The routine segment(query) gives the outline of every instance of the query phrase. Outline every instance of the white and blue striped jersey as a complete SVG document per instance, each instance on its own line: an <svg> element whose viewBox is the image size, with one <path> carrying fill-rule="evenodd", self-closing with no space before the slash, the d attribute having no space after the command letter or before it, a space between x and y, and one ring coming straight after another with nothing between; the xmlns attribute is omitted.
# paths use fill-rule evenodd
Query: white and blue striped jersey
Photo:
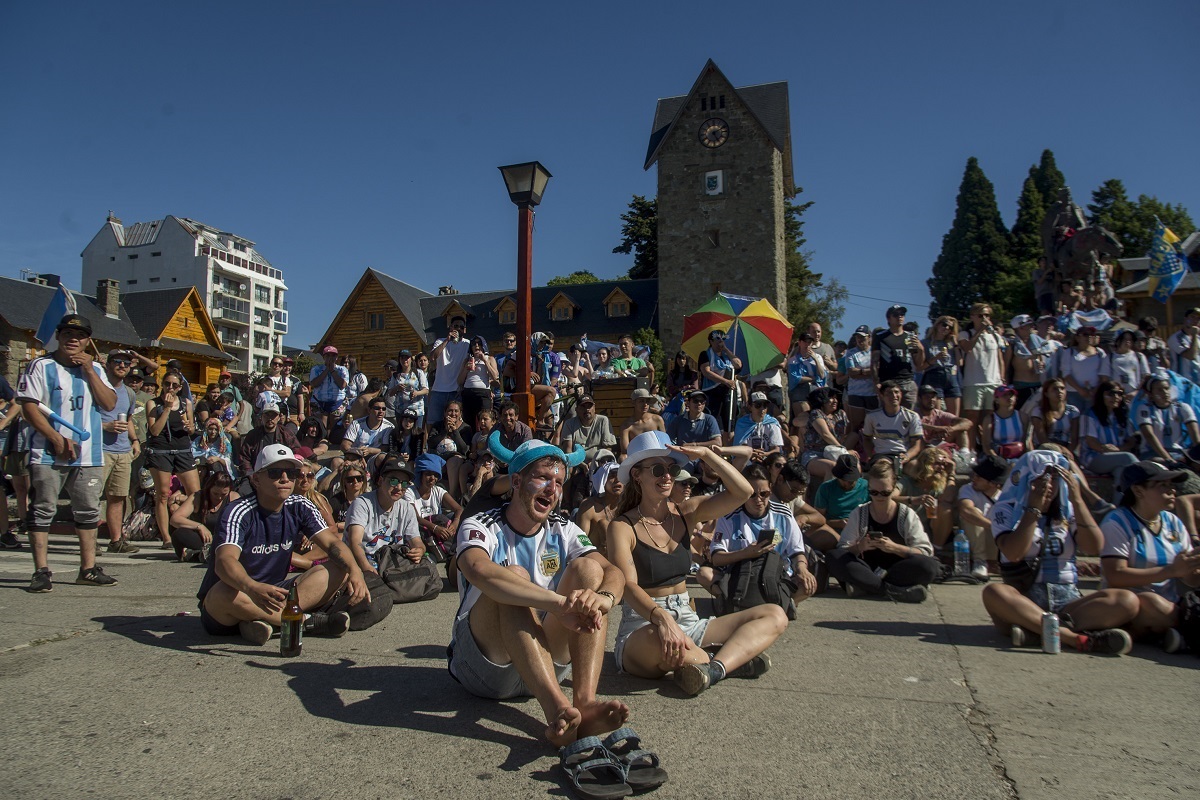
<svg viewBox="0 0 1200 800"><path fill-rule="evenodd" d="M1132 569L1150 569L1167 566L1173 562L1178 555L1192 549L1189 537L1182 521L1173 513L1166 511L1160 512L1161 528L1159 534L1154 534L1128 507L1121 507L1108 514L1100 526L1104 537L1104 543L1101 553L1102 558L1124 558ZM1179 599L1179 587L1173 578L1135 588L1134 591L1151 591L1173 602Z"/></svg>
<svg viewBox="0 0 1200 800"><path fill-rule="evenodd" d="M534 535L524 536L512 530L505 520L507 505L471 517L462 522L457 533L457 552L460 559L467 548L477 547L483 549L493 563L503 566L520 566L529 574L533 584L552 591L556 589L569 563L596 550L585 533L566 516L557 512L551 513L542 527ZM482 592L472 585L460 573L460 605L455 619L462 619L468 614Z"/></svg>
<svg viewBox="0 0 1200 800"><path fill-rule="evenodd" d="M1076 527L1074 518L1067 520L1052 520L1043 515L1038 521L1032 541L1024 559L1029 560L1041 556L1041 568L1036 583L1076 584L1078 580L1075 556L1075 539ZM997 539L1014 531L1024 511L1024 503L1010 500L995 504L989 514L993 536ZM1001 563L1013 563L1000 552Z"/></svg>
<svg viewBox="0 0 1200 800"><path fill-rule="evenodd" d="M89 467L104 465L101 410L96 404L81 367L66 367L49 355L31 361L21 378L17 392L18 400L33 400L43 403L62 418L91 435L87 442L79 442L78 435L58 425L51 423L63 436L73 439L78 446L78 457L69 464L60 461L58 466ZM53 448L48 448L46 438L40 433L32 429L30 464L52 465L56 463ZM106 387L113 389L102 366L93 362L91 366Z"/></svg>
<svg viewBox="0 0 1200 800"><path fill-rule="evenodd" d="M785 561L785 574L791 576L793 571L791 561L794 556L806 552L801 531L789 506L778 501L771 500L768 505L767 513L759 518L752 517L742 508L717 520L709 553L724 552L737 552L756 543L761 530L772 527L775 531L774 549Z"/></svg>
<svg viewBox="0 0 1200 800"><path fill-rule="evenodd" d="M1139 428L1144 425L1150 425L1152 430L1166 451L1174 456L1182 456L1184 450L1190 443L1187 430L1187 423L1197 421L1196 414L1190 406L1173 400L1167 408L1160 408L1152 402L1140 403L1136 409L1134 422ZM1158 458L1158 453L1149 446L1144 444L1140 454L1143 459Z"/></svg>
<svg viewBox="0 0 1200 800"><path fill-rule="evenodd" d="M994 446L1024 442L1025 437L1024 427L1019 414L1015 412L1005 419L994 412L992 412L992 440Z"/></svg>
<svg viewBox="0 0 1200 800"><path fill-rule="evenodd" d="M1102 424L1094 412L1090 410L1081 416L1079 429L1080 449L1080 461L1082 466L1087 467L1095 456L1102 451L1093 450L1087 443L1087 437L1096 438L1101 444L1121 447L1128 438L1135 432L1127 419L1126 425L1121 425L1114 415L1110 414L1108 424Z"/></svg>
<svg viewBox="0 0 1200 800"><path fill-rule="evenodd" d="M1075 443L1071 439L1070 430L1072 422L1080 417L1080 410L1072 404L1066 404L1063 412L1054 422L1046 433L1048 441L1057 443L1069 448L1073 448ZM1044 420L1042 409L1039 404L1030 411L1030 421L1035 418Z"/></svg>

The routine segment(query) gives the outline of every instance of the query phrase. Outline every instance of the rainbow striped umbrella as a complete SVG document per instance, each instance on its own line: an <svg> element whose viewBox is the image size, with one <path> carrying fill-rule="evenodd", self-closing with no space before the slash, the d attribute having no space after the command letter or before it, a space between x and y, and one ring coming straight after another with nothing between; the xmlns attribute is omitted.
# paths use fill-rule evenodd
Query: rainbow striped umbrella
<svg viewBox="0 0 1200 800"><path fill-rule="evenodd" d="M789 347L793 328L766 299L719 293L709 301L684 319L682 349L696 360L708 347L708 335L716 329L727 334L727 347L742 360L742 375L755 375L782 362Z"/></svg>

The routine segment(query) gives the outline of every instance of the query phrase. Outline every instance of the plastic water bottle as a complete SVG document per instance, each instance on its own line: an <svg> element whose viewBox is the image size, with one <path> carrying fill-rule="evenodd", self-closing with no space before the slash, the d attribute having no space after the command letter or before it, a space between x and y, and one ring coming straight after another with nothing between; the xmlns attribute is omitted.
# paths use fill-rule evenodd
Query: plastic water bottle
<svg viewBox="0 0 1200 800"><path fill-rule="evenodd" d="M955 531L953 542L954 566L954 571L955 575L968 575L971 571L971 562L970 546L964 531L960 528Z"/></svg>

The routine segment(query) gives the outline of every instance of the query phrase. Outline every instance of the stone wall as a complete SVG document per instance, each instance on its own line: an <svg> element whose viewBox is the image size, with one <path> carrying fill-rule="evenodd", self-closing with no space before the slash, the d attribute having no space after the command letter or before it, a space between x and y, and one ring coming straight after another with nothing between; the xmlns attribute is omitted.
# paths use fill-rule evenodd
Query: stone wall
<svg viewBox="0 0 1200 800"><path fill-rule="evenodd" d="M659 151L658 165L659 316L661 337L667 353L680 346L683 317L711 298L716 291L765 297L786 315L784 244L784 195L782 155L755 119L739 101L732 87L714 71L706 77ZM716 116L726 121L730 129L728 140L718 148L707 148L700 143L699 132L703 122ZM722 174L723 192L715 197L705 194L705 174L719 170ZM717 108L701 107L701 97L717 100ZM723 95L724 109L718 104Z"/></svg>

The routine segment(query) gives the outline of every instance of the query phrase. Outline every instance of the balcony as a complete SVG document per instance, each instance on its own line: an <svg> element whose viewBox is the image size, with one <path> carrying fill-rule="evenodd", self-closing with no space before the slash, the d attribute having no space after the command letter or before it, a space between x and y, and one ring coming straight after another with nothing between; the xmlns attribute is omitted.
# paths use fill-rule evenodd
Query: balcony
<svg viewBox="0 0 1200 800"><path fill-rule="evenodd" d="M223 281L214 282L213 293L213 299L214 305L223 297L234 298L245 300L250 300L249 288L242 289L240 284Z"/></svg>
<svg viewBox="0 0 1200 800"><path fill-rule="evenodd" d="M276 310L273 312L274 318L274 331L280 333L287 333L288 329L288 312L285 310Z"/></svg>
<svg viewBox="0 0 1200 800"><path fill-rule="evenodd" d="M244 325L249 325L250 318L248 313L229 308L225 306L218 306L213 309L211 317L215 320L219 320Z"/></svg>

